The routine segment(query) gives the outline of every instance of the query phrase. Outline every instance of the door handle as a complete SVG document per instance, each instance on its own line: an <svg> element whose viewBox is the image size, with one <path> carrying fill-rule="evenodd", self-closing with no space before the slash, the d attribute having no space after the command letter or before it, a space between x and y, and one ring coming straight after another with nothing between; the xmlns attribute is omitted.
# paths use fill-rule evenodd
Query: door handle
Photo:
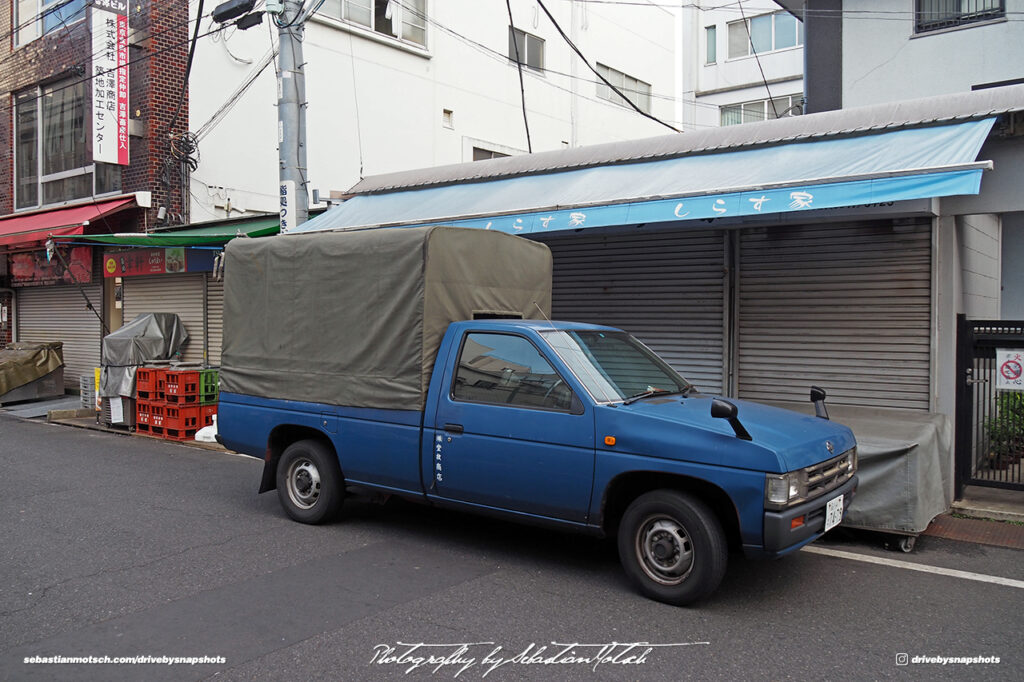
<svg viewBox="0 0 1024 682"><path fill-rule="evenodd" d="M464 428L461 424L456 424L446 423L443 427L444 431L456 434L460 434L464 433Z"/></svg>

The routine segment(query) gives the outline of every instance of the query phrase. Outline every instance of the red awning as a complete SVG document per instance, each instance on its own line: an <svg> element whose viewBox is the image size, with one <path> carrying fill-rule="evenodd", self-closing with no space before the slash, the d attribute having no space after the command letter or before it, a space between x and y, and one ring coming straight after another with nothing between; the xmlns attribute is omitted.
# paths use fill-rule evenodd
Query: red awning
<svg viewBox="0 0 1024 682"><path fill-rule="evenodd" d="M86 225L118 211L135 202L134 197L121 198L82 205L24 214L15 214L0 219L0 245L12 246L44 241L51 235L70 235L83 234Z"/></svg>

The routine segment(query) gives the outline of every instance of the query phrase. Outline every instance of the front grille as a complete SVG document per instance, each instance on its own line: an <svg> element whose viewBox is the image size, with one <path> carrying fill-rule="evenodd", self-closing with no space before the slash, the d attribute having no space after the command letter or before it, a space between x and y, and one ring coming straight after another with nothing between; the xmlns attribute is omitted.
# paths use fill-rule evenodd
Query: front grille
<svg viewBox="0 0 1024 682"><path fill-rule="evenodd" d="M853 476L856 466L851 467L850 464L855 455L855 447L829 460L805 469L807 488L806 500L813 499L841 486Z"/></svg>

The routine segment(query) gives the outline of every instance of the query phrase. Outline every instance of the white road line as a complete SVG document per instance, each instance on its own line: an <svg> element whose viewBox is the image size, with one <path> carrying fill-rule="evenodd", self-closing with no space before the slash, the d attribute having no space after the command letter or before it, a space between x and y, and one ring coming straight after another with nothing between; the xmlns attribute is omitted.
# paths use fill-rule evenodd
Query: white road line
<svg viewBox="0 0 1024 682"><path fill-rule="evenodd" d="M878 557L813 546L805 546L801 551L815 554L916 571L1018 588L1024 590L1024 581L964 571Z"/></svg>

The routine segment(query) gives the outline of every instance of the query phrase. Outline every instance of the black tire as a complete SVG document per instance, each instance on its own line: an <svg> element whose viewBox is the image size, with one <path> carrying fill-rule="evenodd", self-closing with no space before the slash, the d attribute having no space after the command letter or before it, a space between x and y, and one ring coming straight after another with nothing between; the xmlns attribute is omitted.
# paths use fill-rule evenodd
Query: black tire
<svg viewBox="0 0 1024 682"><path fill-rule="evenodd" d="M640 496L630 504L621 520L618 533L618 547L620 559L626 573L643 594L654 600L675 605L686 605L709 595L717 588L726 570L728 556L726 539L719 520L706 504L692 495L672 490L656 490Z"/></svg>
<svg viewBox="0 0 1024 682"><path fill-rule="evenodd" d="M288 446L279 459L276 471L277 490L280 502L289 516L296 521L309 524L320 524L334 519L340 510L344 497L344 483L336 455L330 448L315 440L302 440Z"/></svg>

